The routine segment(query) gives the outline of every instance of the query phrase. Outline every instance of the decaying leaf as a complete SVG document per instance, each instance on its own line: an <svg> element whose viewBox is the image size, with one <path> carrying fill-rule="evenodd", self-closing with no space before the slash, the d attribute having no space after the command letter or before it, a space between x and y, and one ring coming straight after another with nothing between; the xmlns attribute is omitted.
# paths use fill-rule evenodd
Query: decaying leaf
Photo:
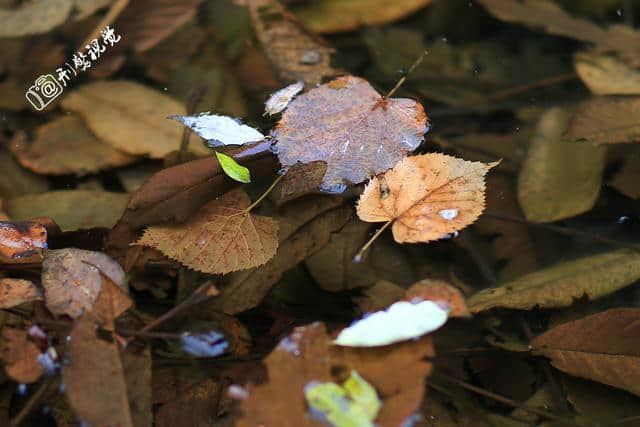
<svg viewBox="0 0 640 427"><path fill-rule="evenodd" d="M588 51L586 52L580 52L574 55L574 64L576 72L587 87L594 93L598 95L640 95L640 69L632 66L622 59L612 55Z"/></svg>
<svg viewBox="0 0 640 427"><path fill-rule="evenodd" d="M48 217L53 219L60 227L62 231L71 231L99 227L112 228L125 210L129 196L124 193L119 193L100 191L72 190L65 191L55 191L32 195L27 195L10 199L8 203L7 210L12 219L19 220L26 220L38 217Z"/></svg>
<svg viewBox="0 0 640 427"><path fill-rule="evenodd" d="M378 25L404 18L429 4L432 0L403 0L390 3L383 0L354 0L345 2L340 0L322 0L302 5L295 10L296 15L306 27L317 33L329 33L351 31L363 26L369 26Z"/></svg>
<svg viewBox="0 0 640 427"><path fill-rule="evenodd" d="M249 397L242 402L243 417L238 420L238 426L276 425L286 427L314 426L318 424L310 416L303 397L305 388L311 381L328 382L343 382L352 370L356 370L368 383L376 389L382 402L382 407L375 423L382 426L399 426L419 407L424 391L425 377L431 372L431 363L424 359L435 355L430 337L383 347L364 349L333 346L323 324L316 323L294 329L292 334L284 339L280 343L265 360L268 370L268 383L249 387ZM393 376L388 370L393 366Z"/></svg>
<svg viewBox="0 0 640 427"><path fill-rule="evenodd" d="M38 380L43 373L43 369L37 359L40 351L34 342L27 340L27 331L5 326L1 330L0 351L0 355L5 365L5 371L8 377L20 383L32 383Z"/></svg>
<svg viewBox="0 0 640 427"><path fill-rule="evenodd" d="M567 373L596 381L626 390L640 396L640 309L632 308L619 308L598 313L557 326L537 337L531 343L535 352L550 358L553 366Z"/></svg>
<svg viewBox="0 0 640 427"><path fill-rule="evenodd" d="M43 299L41 290L31 281L23 279L0 278L0 308L10 308L24 303Z"/></svg>
<svg viewBox="0 0 640 427"><path fill-rule="evenodd" d="M31 141L24 132L18 132L10 143L9 147L24 167L41 174L74 174L80 176L100 171L107 168L121 166L133 162L136 158L126 154L106 144L95 137L78 117L71 115L56 119L37 128Z"/></svg>
<svg viewBox="0 0 640 427"><path fill-rule="evenodd" d="M168 256L195 270L215 274L221 274L254 267L264 264L275 255L278 244L277 235L278 223L270 218L242 212L251 203L248 195L241 189L236 189L205 205L186 223L172 226L150 226L136 244L152 247L161 251Z"/></svg>
<svg viewBox="0 0 640 427"><path fill-rule="evenodd" d="M214 147L226 145L241 145L246 143L259 141L264 139L264 135L254 128L244 124L230 117L207 113L203 113L193 116L169 116L169 118L179 121L190 128L208 142L210 146Z"/></svg>
<svg viewBox="0 0 640 427"><path fill-rule="evenodd" d="M428 128L428 122L422 105L413 100L397 98L383 98L366 80L351 76L345 76L306 92L292 101L273 132L276 141L275 150L283 167L287 168L299 162L304 163L323 161L327 163L327 170L320 188L329 191L342 192L347 184L358 184L371 176L385 171L392 167L408 153L416 149L421 143Z"/></svg>
<svg viewBox="0 0 640 427"><path fill-rule="evenodd" d="M358 202L357 211L359 218L368 222L393 221L392 231L396 242L426 242L442 238L473 223L480 215L484 208L484 175L498 163L471 162L438 153L433 153L405 158L390 171L383 175L388 187L388 194L385 198L381 188L381 180L377 177L372 178L365 188Z"/></svg>
<svg viewBox="0 0 640 427"><path fill-rule="evenodd" d="M5 263L19 263L40 262L42 255L42 249L47 247L47 231L44 225L37 221L12 222L0 221L0 262Z"/></svg>
<svg viewBox="0 0 640 427"><path fill-rule="evenodd" d="M304 88L304 82L298 81L279 90L270 96L265 103L265 114L271 115L276 114L284 110L295 96Z"/></svg>
<svg viewBox="0 0 640 427"><path fill-rule="evenodd" d="M82 116L93 133L101 140L126 153L134 155L148 155L153 158L162 158L170 152L178 149L183 132L181 126L173 121L165 120L167 116L185 114L185 106L172 98L149 87L136 82L123 80L121 81L99 81L83 85L73 89L62 101L62 107L75 112ZM190 148L194 153L203 155L208 153L208 149L201 144L190 144Z"/></svg>
<svg viewBox="0 0 640 427"><path fill-rule="evenodd" d="M472 314L498 307L528 310L534 307L548 308L565 307L571 305L573 301L586 295L592 300L607 295L640 279L640 255L637 251L629 250L618 250L585 257L555 265L526 275L513 281L507 282L498 287L482 290L473 295L467 300L468 307Z"/></svg>
<svg viewBox="0 0 640 427"><path fill-rule="evenodd" d="M537 131L530 144L527 157L518 175L518 197L522 210L528 220L539 222L549 222L578 215L592 208L600 192L603 171L605 164L605 150L590 143L576 143L568 141L563 135L571 116L569 111L558 108L552 108L544 113L539 121Z"/></svg>
<svg viewBox="0 0 640 427"><path fill-rule="evenodd" d="M47 251L43 263L42 280L47 308L53 313L59 315L65 314L74 318L78 317L86 310L91 310L103 288L102 275L108 277L122 290L127 294L128 290L125 280L125 274L119 264L103 253L71 248L66 249Z"/></svg>
<svg viewBox="0 0 640 427"><path fill-rule="evenodd" d="M292 14L287 11L277 0L247 0L251 21L257 37L271 63L283 81L303 81L309 84L318 84L323 78L336 75L337 71L330 66L330 56L332 49L327 47L324 41L306 31Z"/></svg>
<svg viewBox="0 0 640 427"><path fill-rule="evenodd" d="M589 100L581 104L575 111L569 123L565 138L572 141L586 141L598 144L627 143L640 142L640 97L602 97Z"/></svg>

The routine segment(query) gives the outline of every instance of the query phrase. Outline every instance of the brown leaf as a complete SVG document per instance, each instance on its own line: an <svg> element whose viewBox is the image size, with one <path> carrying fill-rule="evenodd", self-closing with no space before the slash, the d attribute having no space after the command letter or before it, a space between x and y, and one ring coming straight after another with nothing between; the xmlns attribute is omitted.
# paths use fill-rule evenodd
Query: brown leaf
<svg viewBox="0 0 640 427"><path fill-rule="evenodd" d="M27 331L22 330L5 326L2 330L2 336L0 352L5 365L5 373L12 379L20 383L32 383L38 380L43 373L43 369L37 359L40 351L34 342L27 340Z"/></svg>
<svg viewBox="0 0 640 427"><path fill-rule="evenodd" d="M583 103L577 108L572 117L565 135L566 138L573 141L584 140L598 144L640 142L640 97L601 97L592 99Z"/></svg>
<svg viewBox="0 0 640 427"><path fill-rule="evenodd" d="M24 303L43 299L42 293L38 287L33 282L24 279L0 278L0 308L10 308Z"/></svg>
<svg viewBox="0 0 640 427"><path fill-rule="evenodd" d="M621 308L609 310L558 326L535 338L531 343L535 352L550 358L554 367L572 375L589 379L623 389L640 396L640 309L630 308Z"/></svg>
<svg viewBox="0 0 640 427"><path fill-rule="evenodd" d="M66 314L74 318L78 317L86 310L91 310L102 290L102 275L106 276L125 292L127 292L127 286L125 280L125 274L120 265L103 253L71 248L47 251L43 262L42 283L45 293L45 300L48 310L57 315Z"/></svg>
<svg viewBox="0 0 640 427"><path fill-rule="evenodd" d="M314 192L318 190L321 184L327 169L327 164L321 161L307 163L297 163L290 167L271 193L271 195L278 205L280 205L297 198Z"/></svg>
<svg viewBox="0 0 640 427"><path fill-rule="evenodd" d="M362 313L368 313L383 310L395 302L402 300L406 293L405 289L392 282L384 280L378 280L373 285L362 290L362 296L355 299L355 301L359 307Z"/></svg>
<svg viewBox="0 0 640 427"><path fill-rule="evenodd" d="M309 84L319 84L323 78L336 75L337 71L330 66L330 55L333 50L325 45L324 41L308 32L304 29L293 15L289 12L276 0L246 0L249 10L253 27L257 37L280 78L285 81L304 81Z"/></svg>
<svg viewBox="0 0 640 427"><path fill-rule="evenodd" d="M11 222L0 221L0 262L13 264L18 263L27 263L40 262L42 258L42 249L47 247L47 231L44 225L37 221Z"/></svg>
<svg viewBox="0 0 640 427"><path fill-rule="evenodd" d="M275 149L281 164L286 168L300 162L323 161L327 163L327 170L320 188L326 190L341 192L348 183L357 184L376 174L383 172L392 167L408 153L417 148L423 140L428 125L423 106L413 100L400 98L383 98L366 80L351 76L344 76L300 95L292 101L273 132L276 141Z"/></svg>
<svg viewBox="0 0 640 427"><path fill-rule="evenodd" d="M13 198L9 200L7 210L12 219L19 220L26 220L37 217L48 217L53 219L60 227L62 231L73 231L81 229L88 229L98 227L111 228L122 214L129 198L128 194L102 191L72 190L62 190Z"/></svg>
<svg viewBox="0 0 640 427"><path fill-rule="evenodd" d="M430 373L432 366L425 358L434 357L434 351L430 337L378 348L346 348L332 345L324 325L317 322L307 326L295 328L292 334L281 342L265 360L268 370L269 383L249 387L249 397L242 402L243 417L238 420L238 426L316 426L317 422L309 415L304 398L304 388L310 381L341 382L354 369L375 388L383 404L375 423L382 426L399 426L420 406L424 390L426 376Z"/></svg>
<svg viewBox="0 0 640 427"><path fill-rule="evenodd" d="M498 163L471 162L438 153L432 153L405 158L390 171L384 174L384 179L388 188L382 191L380 178L374 177L366 186L358 202L357 211L359 218L368 222L393 221L392 231L396 242L426 242L442 238L473 223L483 211L484 207L485 174Z"/></svg>
<svg viewBox="0 0 640 427"><path fill-rule="evenodd" d="M311 199L301 199L288 209L284 210L278 221L280 226L278 236L279 243L276 255L262 267L239 273L231 277L230 282L223 287L219 296L212 301L212 307L228 314L235 314L256 307L279 280L286 271L292 268L328 243L332 233L342 228L352 215L352 207L342 204L340 198L330 199L325 196Z"/></svg>
<svg viewBox="0 0 640 427"><path fill-rule="evenodd" d="M321 0L303 4L294 10L295 14L307 28L316 33L330 33L351 31L363 26L373 26L395 21L410 15L431 3L431 0L405 0L390 2L383 0L354 0L347 2L336 0Z"/></svg>
<svg viewBox="0 0 640 427"><path fill-rule="evenodd" d="M119 352L118 345L115 341L99 338L96 334L96 325L90 313L86 313L77 320L70 334L69 363L63 367L63 379L65 384L66 394L70 404L78 418L96 427L105 426L133 427L133 423L124 371Z"/></svg>
<svg viewBox="0 0 640 427"><path fill-rule="evenodd" d="M449 306L451 310L448 315L450 317L470 317L470 313L466 306L465 298L459 289L444 281L432 279L424 279L413 284L406 292L405 299L410 300L417 298L439 302L444 302Z"/></svg>
<svg viewBox="0 0 640 427"><path fill-rule="evenodd" d="M640 69L629 64L623 58L619 58L614 55L590 51L580 52L574 55L574 64L576 72L585 85L594 93L598 95L640 95Z"/></svg>
<svg viewBox="0 0 640 427"><path fill-rule="evenodd" d="M47 191L49 187L48 181L43 177L34 174L21 167L11 154L4 151L0 151L0 194L8 198L30 194L41 193Z"/></svg>
<svg viewBox="0 0 640 427"><path fill-rule="evenodd" d="M55 119L37 128L33 139L27 137L26 133L21 131L16 134L8 146L24 167L40 174L75 174L81 176L112 167L121 166L133 162L135 158L111 147L98 139L90 132L79 118L72 115Z"/></svg>
<svg viewBox="0 0 640 427"><path fill-rule="evenodd" d="M277 237L278 223L270 218L242 212L251 202L244 190L238 188L206 204L188 221L182 224L170 226L152 226L146 229L143 235L136 243L158 249L168 256L195 270L215 274L225 274L229 272L256 267L264 264L275 255L278 244Z"/></svg>
<svg viewBox="0 0 640 427"><path fill-rule="evenodd" d="M618 250L589 256L558 264L523 276L515 280L504 283L501 286L482 290L471 296L466 302L472 314L498 307L521 309L527 310L537 306L544 308L566 307L572 304L575 299L587 296L592 300L607 295L640 279L640 255L637 251L629 250Z"/></svg>
<svg viewBox="0 0 640 427"><path fill-rule="evenodd" d="M98 297L92 307L90 308L94 317L96 322L101 325L103 329L110 331L114 331L114 320L118 317L132 306L133 302L127 292L113 282L108 276L101 274L101 285Z"/></svg>
<svg viewBox="0 0 640 427"><path fill-rule="evenodd" d="M183 131L181 126L174 121L168 120L166 116L186 114L185 106L172 98L149 87L136 82L122 80L120 81L99 81L80 86L71 91L62 101L62 107L80 114L86 121L89 128L101 140L126 153L134 155L148 155L153 158L163 158L170 152L178 149ZM211 151L201 144L190 144L190 151L203 156Z"/></svg>

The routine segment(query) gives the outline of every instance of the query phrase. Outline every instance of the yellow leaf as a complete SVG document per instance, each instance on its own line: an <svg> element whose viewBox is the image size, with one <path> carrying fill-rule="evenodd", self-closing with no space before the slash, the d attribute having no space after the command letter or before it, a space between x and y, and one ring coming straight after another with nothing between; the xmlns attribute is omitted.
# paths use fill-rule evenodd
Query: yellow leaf
<svg viewBox="0 0 640 427"><path fill-rule="evenodd" d="M382 178L374 177L364 189L357 206L357 213L360 219L367 222L393 222L392 230L395 242L426 242L442 238L473 223L484 210L485 186L484 175L499 162L486 163L467 161L439 153L432 153L405 158L391 170L385 173Z"/></svg>
<svg viewBox="0 0 640 427"><path fill-rule="evenodd" d="M225 194L218 199L205 204L190 220L182 224L148 227L144 234L136 244L149 246L159 250L169 257L195 270L213 274L224 274L234 271L251 268L264 264L275 255L278 244L277 234L278 226L276 221L271 218L244 213L243 209L249 206L250 201L248 195L239 188Z"/></svg>

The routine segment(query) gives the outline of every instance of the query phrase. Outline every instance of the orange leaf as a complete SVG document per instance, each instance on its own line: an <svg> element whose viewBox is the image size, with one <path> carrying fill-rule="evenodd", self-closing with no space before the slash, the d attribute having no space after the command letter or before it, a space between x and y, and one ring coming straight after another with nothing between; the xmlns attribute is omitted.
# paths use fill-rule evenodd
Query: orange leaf
<svg viewBox="0 0 640 427"><path fill-rule="evenodd" d="M244 213L243 209L249 206L250 200L245 191L239 188L225 194L218 199L205 204L190 220L182 224L167 226L149 226L136 244L149 246L159 250L169 257L195 270L213 274L225 274L233 271L251 268L264 264L275 255L278 244L277 232L278 228L277 222L271 218Z"/></svg>
<svg viewBox="0 0 640 427"><path fill-rule="evenodd" d="M430 153L406 158L383 176L384 181L377 177L372 178L365 188L358 202L357 213L360 219L367 222L393 222L392 230L395 242L426 242L442 238L473 223L484 210L485 174L499 162L488 163L472 162L437 153Z"/></svg>

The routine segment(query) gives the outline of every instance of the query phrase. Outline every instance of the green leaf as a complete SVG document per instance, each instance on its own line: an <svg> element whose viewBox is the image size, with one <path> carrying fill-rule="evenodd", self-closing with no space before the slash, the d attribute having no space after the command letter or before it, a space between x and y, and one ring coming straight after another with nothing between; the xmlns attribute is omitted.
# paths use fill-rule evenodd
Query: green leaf
<svg viewBox="0 0 640 427"><path fill-rule="evenodd" d="M332 425L338 427L373 427L373 421L379 412L381 405L375 389L360 376L356 371L352 370L351 375L342 386L330 382L324 383L311 382L305 389L305 396L310 407L321 412Z"/></svg>
<svg viewBox="0 0 640 427"><path fill-rule="evenodd" d="M222 168L226 175L235 180L244 183L249 183L251 180L250 173L249 169L239 164L231 157L225 154L216 151L215 153L218 160Z"/></svg>

